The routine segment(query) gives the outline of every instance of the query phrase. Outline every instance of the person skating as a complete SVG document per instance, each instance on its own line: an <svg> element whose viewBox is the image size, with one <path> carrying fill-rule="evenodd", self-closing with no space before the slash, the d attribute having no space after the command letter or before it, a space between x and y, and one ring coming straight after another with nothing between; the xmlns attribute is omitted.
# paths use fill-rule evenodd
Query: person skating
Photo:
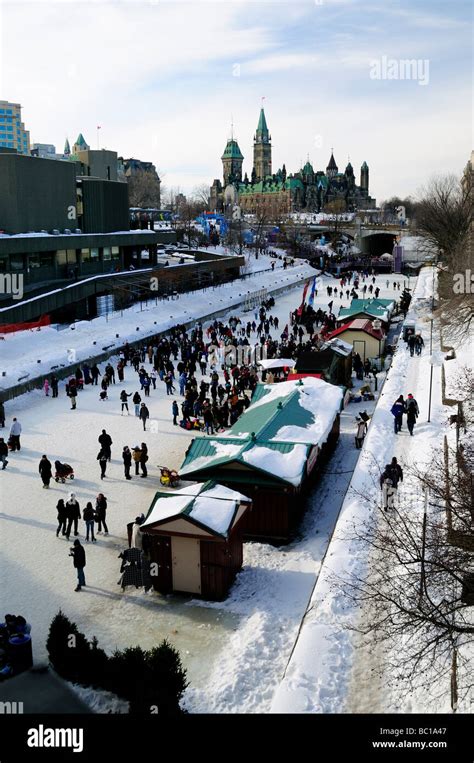
<svg viewBox="0 0 474 763"><path fill-rule="evenodd" d="M5 424L5 412L4 403L2 402L0 402L0 428L4 428Z"/></svg>
<svg viewBox="0 0 474 763"><path fill-rule="evenodd" d="M143 425L143 430L146 431L146 422L150 415L149 411L145 403L141 403L139 417L142 421Z"/></svg>
<svg viewBox="0 0 474 763"><path fill-rule="evenodd" d="M101 473L99 478L104 479L106 475L106 471L108 459L108 453L102 448L97 455L97 459L99 462Z"/></svg>
<svg viewBox="0 0 474 763"><path fill-rule="evenodd" d="M207 407L203 413L203 418L206 430L206 434L214 434L213 418L213 414L211 408Z"/></svg>
<svg viewBox="0 0 474 763"><path fill-rule="evenodd" d="M126 409L128 416L129 414L128 401L128 397L129 397L133 394L131 393L127 394L125 390L122 390L120 394L121 406L121 415L123 415L124 408L125 409Z"/></svg>
<svg viewBox="0 0 474 763"><path fill-rule="evenodd" d="M43 455L39 463L39 471L43 484L43 488L49 488L52 475L52 466L46 455Z"/></svg>
<svg viewBox="0 0 474 763"><path fill-rule="evenodd" d="M104 535L109 535L108 528L106 522L107 500L103 493L99 493L96 498L96 506L95 510L96 516L96 521L98 522L98 526L97 533L101 533L103 528Z"/></svg>
<svg viewBox="0 0 474 763"><path fill-rule="evenodd" d="M132 400L133 403L135 408L135 416L139 417L140 413L140 409L141 397L138 391L134 393Z"/></svg>
<svg viewBox="0 0 474 763"><path fill-rule="evenodd" d="M49 396L49 392L50 386L48 379L45 379L43 387L45 394L45 396Z"/></svg>
<svg viewBox="0 0 474 763"><path fill-rule="evenodd" d="M68 522L67 526L66 535L67 539L69 540L73 523L74 523L74 535L77 536L78 534L78 521L81 515L80 512L80 507L78 502L74 493L71 492L68 499L66 503L66 510Z"/></svg>
<svg viewBox="0 0 474 763"><path fill-rule="evenodd" d="M406 411L406 405L402 395L400 395L391 408L391 412L394 417L394 430L396 435L402 429L403 419L403 415Z"/></svg>
<svg viewBox="0 0 474 763"><path fill-rule="evenodd" d="M419 414L419 407L416 401L411 393L408 396L406 403L407 421L407 425L410 435L413 436L413 431L416 421Z"/></svg>
<svg viewBox="0 0 474 763"><path fill-rule="evenodd" d="M96 363L95 362L91 368L90 367L90 372L92 379L92 383L95 385L99 384L98 383L98 377L102 375L101 374L98 367Z"/></svg>
<svg viewBox="0 0 474 763"><path fill-rule="evenodd" d="M146 463L148 460L148 452L147 445L142 441L140 451L140 461L139 461L142 471L141 477L144 478L148 477Z"/></svg>
<svg viewBox="0 0 474 763"><path fill-rule="evenodd" d="M2 470L5 470L8 463L7 454L8 456L8 446L6 442L5 444L4 438L0 438L0 460L2 463Z"/></svg>
<svg viewBox="0 0 474 763"><path fill-rule="evenodd" d="M89 542L89 535L91 535L91 541L96 543L96 539L94 535L94 530L95 514L94 509L91 502L87 502L86 506L83 511L83 519L85 523L86 527L86 542Z"/></svg>
<svg viewBox="0 0 474 763"><path fill-rule="evenodd" d="M173 424L174 425L178 425L177 418L179 414L179 408L176 400L173 400L172 406Z"/></svg>
<svg viewBox="0 0 474 763"><path fill-rule="evenodd" d="M124 473L127 480L131 480L130 471L132 460L132 454L128 446L124 446L122 453L122 457L124 466Z"/></svg>
<svg viewBox="0 0 474 763"><path fill-rule="evenodd" d="M14 416L10 430L10 438L11 448L12 452L21 450L20 436L22 431L21 423Z"/></svg>
<svg viewBox="0 0 474 763"><path fill-rule="evenodd" d="M58 525L56 532L56 537L58 537L60 532L62 536L66 535L67 521L67 510L63 499L59 499L56 507L57 511L57 515Z"/></svg>
<svg viewBox="0 0 474 763"><path fill-rule="evenodd" d="M78 539L76 539L73 546L70 551L69 556L73 557L73 565L77 572L78 583L75 589L76 592L81 591L82 587L86 586L84 571L86 564L86 558L85 551Z"/></svg>
<svg viewBox="0 0 474 763"><path fill-rule="evenodd" d="M139 446L135 446L132 451L132 457L135 464L135 475L139 477L139 469L141 453Z"/></svg>

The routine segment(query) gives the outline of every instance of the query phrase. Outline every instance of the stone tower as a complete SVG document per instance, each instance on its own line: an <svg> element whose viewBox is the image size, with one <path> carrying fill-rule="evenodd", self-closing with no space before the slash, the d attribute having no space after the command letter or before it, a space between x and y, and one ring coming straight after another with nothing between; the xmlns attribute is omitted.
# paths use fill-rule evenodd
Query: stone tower
<svg viewBox="0 0 474 763"><path fill-rule="evenodd" d="M223 164L223 182L224 188L231 183L242 181L242 166L244 158L237 142L232 136L228 141L221 159Z"/></svg>
<svg viewBox="0 0 474 763"><path fill-rule="evenodd" d="M263 107L261 108L259 120L256 133L254 139L254 173L257 180L261 180L270 175L271 175L271 137L268 130Z"/></svg>
<svg viewBox="0 0 474 763"><path fill-rule="evenodd" d="M369 195L369 169L367 163L364 161L361 167L360 174L360 186L365 195Z"/></svg>

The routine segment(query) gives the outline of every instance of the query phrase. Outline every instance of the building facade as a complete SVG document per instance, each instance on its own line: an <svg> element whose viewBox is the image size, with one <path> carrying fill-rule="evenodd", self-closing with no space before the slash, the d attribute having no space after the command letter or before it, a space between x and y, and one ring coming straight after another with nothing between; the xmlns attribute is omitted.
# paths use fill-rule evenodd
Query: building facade
<svg viewBox="0 0 474 763"><path fill-rule="evenodd" d="M16 103L0 100L0 149L2 147L16 150L19 154L30 155L30 140L29 131L26 130L24 124L21 119L21 105Z"/></svg>
<svg viewBox="0 0 474 763"><path fill-rule="evenodd" d="M216 179L210 189L210 205L212 210L229 212L238 205L243 211L254 214L265 213L271 218L294 211L318 212L331 210L331 205L339 212L373 208L377 202L369 194L369 167L364 160L360 170L360 184L357 185L353 167L349 161L344 171L340 173L332 151L326 170L315 170L309 161L297 172L288 175L285 164L272 175L272 152L271 139L263 107L260 112L257 128L254 138L253 165L250 180L246 172L242 179L243 156L237 141L232 137L228 142L221 158L223 166L223 181Z"/></svg>

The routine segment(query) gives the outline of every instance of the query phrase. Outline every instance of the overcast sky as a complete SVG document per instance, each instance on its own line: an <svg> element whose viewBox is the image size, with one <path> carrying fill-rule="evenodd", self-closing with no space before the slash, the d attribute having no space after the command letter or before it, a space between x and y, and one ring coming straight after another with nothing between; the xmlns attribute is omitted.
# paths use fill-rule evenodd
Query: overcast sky
<svg viewBox="0 0 474 763"><path fill-rule="evenodd" d="M230 134L231 118L244 158L244 171L252 172L252 139L258 119L262 96L273 145L273 171L285 163L288 172L297 171L308 155L316 170L326 168L332 147L339 167L343 172L349 156L357 177L364 159L370 167L370 192L379 201L390 196L412 194L435 173L462 172L471 151L471 0L303 0L283 1L223 0L218 2L169 0L58 0L54 2L0 1L0 98L22 103L25 124L33 142L54 143L61 152L67 135L72 145L80 130L91 147L97 148L97 125L101 125L99 146L155 163L165 184L185 191L222 175L221 155ZM418 79L376 79L375 60L397 72L390 60L417 59Z"/></svg>

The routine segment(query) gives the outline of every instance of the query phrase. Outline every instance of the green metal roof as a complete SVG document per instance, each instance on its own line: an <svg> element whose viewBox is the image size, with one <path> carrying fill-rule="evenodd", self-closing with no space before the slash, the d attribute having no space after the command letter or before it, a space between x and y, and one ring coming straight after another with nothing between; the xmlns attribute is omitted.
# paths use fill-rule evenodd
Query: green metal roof
<svg viewBox="0 0 474 763"><path fill-rule="evenodd" d="M228 141L221 159L244 159L239 147L237 141L233 139L229 139Z"/></svg>
<svg viewBox="0 0 474 763"><path fill-rule="evenodd" d="M302 170L302 173L305 174L313 174L314 172L314 170L311 164L308 159Z"/></svg>
<svg viewBox="0 0 474 763"><path fill-rule="evenodd" d="M257 137L268 139L268 129L265 116L264 110L262 107L261 109L257 129Z"/></svg>
<svg viewBox="0 0 474 763"><path fill-rule="evenodd" d="M297 188L305 188L300 178L291 177L286 179L285 181L279 179L275 181L271 178L265 179L255 183L251 183L247 184L241 183L238 188L239 194L246 195L266 193L279 193L286 190L291 190Z"/></svg>
<svg viewBox="0 0 474 763"><path fill-rule="evenodd" d="M76 141L76 145L81 146L85 146L83 147L87 148L87 144L82 134L83 133L79 133L78 137Z"/></svg>

